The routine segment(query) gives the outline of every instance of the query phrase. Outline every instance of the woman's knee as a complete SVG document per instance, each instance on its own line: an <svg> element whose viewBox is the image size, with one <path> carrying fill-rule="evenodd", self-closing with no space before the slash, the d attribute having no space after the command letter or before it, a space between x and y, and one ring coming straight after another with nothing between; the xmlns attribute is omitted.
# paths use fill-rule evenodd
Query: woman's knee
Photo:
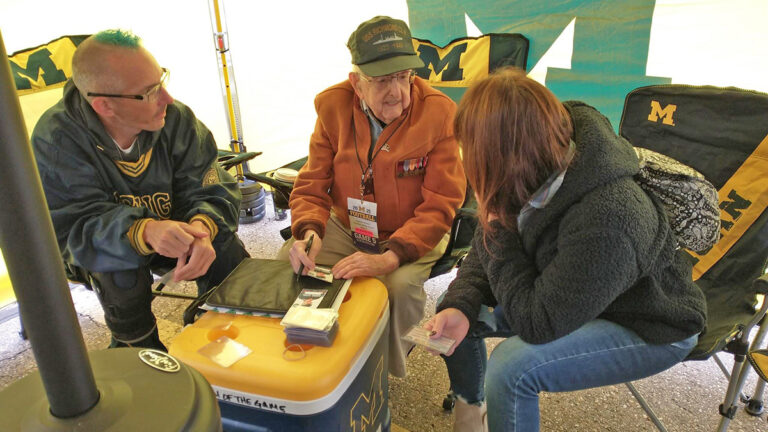
<svg viewBox="0 0 768 432"><path fill-rule="evenodd" d="M524 342L518 337L514 336L503 341L493 350L488 361L486 376L486 389L489 394L495 390L509 392L516 386L527 380L541 363L541 358L538 356L536 346Z"/></svg>

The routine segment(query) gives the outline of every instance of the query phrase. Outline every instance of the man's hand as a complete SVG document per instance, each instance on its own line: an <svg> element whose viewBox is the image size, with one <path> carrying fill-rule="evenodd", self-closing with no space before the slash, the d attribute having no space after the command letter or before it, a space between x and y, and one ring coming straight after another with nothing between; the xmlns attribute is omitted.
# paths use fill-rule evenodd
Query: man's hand
<svg viewBox="0 0 768 432"><path fill-rule="evenodd" d="M304 233L304 239L295 241L289 251L288 256L295 274L296 272L297 274L302 263L304 266L304 273L315 268L315 264L314 260L322 248L322 240L316 232L312 230L309 230ZM313 234L314 236L310 252L306 254L306 247L309 239Z"/></svg>
<svg viewBox="0 0 768 432"><path fill-rule="evenodd" d="M210 235L202 222L198 221L193 221L190 226L202 232L206 233L206 237L196 237L190 246L188 252L178 259L177 266L174 273L174 282L185 280L193 280L205 274L216 258L216 254L211 242Z"/></svg>
<svg viewBox="0 0 768 432"><path fill-rule="evenodd" d="M469 320L460 310L453 308L448 308L441 311L431 318L423 327L433 332L431 338L437 338L444 336L454 339L456 342L445 355L450 356L467 335L469 328ZM438 353L430 351L434 354Z"/></svg>
<svg viewBox="0 0 768 432"><path fill-rule="evenodd" d="M332 271L335 278L350 279L359 276L376 276L388 274L400 267L400 262L398 256L390 250L382 254L369 254L362 252L357 252L342 259L333 266Z"/></svg>
<svg viewBox="0 0 768 432"><path fill-rule="evenodd" d="M196 238L209 238L210 234L206 229L181 222L170 220L151 220L146 223L143 232L143 240L147 244L156 252L161 255L171 258L178 258L188 253L192 244Z"/></svg>

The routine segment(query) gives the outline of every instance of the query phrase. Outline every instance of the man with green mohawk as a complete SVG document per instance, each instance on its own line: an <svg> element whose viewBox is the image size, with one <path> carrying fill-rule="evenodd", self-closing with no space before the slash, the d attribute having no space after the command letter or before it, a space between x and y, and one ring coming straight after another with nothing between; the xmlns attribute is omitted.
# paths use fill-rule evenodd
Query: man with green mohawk
<svg viewBox="0 0 768 432"><path fill-rule="evenodd" d="M241 196L237 182L217 162L217 148L211 133L187 106L173 99L165 88L169 74L142 45L139 37L125 30L106 30L91 36L79 45L73 57L72 78L65 86L62 100L43 114L33 131L32 143L49 209L68 276L94 289L104 310L106 322L112 334L111 347L134 346L166 350L159 338L156 321L151 309L152 270L174 268L174 281L196 280L199 295L216 285L248 254L236 233Z"/></svg>

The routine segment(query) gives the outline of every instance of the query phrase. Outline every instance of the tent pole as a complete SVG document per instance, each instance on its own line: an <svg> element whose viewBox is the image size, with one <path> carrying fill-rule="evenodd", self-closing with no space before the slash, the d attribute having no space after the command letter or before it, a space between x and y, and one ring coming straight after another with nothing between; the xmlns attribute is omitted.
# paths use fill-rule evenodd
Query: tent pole
<svg viewBox="0 0 768 432"><path fill-rule="evenodd" d="M0 248L6 252L4 256L27 334L37 363L50 406L50 411L55 417L68 418L80 415L90 410L100 399L72 300L38 172L29 143L9 62L3 59L0 66L0 152L0 170L3 174L0 189L0 201L4 204L0 215ZM8 59L0 33L0 58Z"/></svg>
<svg viewBox="0 0 768 432"><path fill-rule="evenodd" d="M229 48L228 35L225 22L223 18L223 2L220 8L219 0L209 0L209 6L214 36L214 43L217 53L217 58L221 75L221 82L225 107L228 115L230 136L230 147L234 153L245 153L246 151L243 141L241 120L232 60ZM235 165L238 180L243 182L244 176L243 172L250 172L247 163Z"/></svg>

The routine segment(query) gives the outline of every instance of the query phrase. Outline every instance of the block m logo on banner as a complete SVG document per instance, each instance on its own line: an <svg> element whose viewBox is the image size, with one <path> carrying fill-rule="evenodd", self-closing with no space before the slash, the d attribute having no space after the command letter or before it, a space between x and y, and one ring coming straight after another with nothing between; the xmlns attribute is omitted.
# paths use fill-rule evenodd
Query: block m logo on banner
<svg viewBox="0 0 768 432"><path fill-rule="evenodd" d="M19 95L22 95L51 88L61 87L71 75L71 67L72 57L77 46L88 36L83 34L76 36L64 36L40 46L20 51L9 56L9 61L13 78Z"/></svg>

